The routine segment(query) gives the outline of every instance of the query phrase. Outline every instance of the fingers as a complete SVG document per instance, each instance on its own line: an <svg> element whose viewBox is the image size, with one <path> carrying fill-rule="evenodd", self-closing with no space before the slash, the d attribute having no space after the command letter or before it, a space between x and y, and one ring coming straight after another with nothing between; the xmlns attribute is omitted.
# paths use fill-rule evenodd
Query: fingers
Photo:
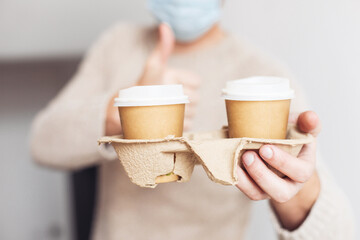
<svg viewBox="0 0 360 240"><path fill-rule="evenodd" d="M194 117L196 113L196 109L193 105L187 104L185 108L185 117L188 118L192 118Z"/></svg>
<svg viewBox="0 0 360 240"><path fill-rule="evenodd" d="M175 43L175 38L173 33L170 27L166 24L163 23L159 25L159 40L156 46L148 58L146 64L145 68L141 77L138 84L140 85L144 85L163 84L163 76L165 72L168 59L172 53Z"/></svg>
<svg viewBox="0 0 360 240"><path fill-rule="evenodd" d="M182 71L178 70L180 71L177 71L177 78L179 82L180 83L189 88L196 89L200 86L201 82L201 78L197 75L191 72L183 70Z"/></svg>
<svg viewBox="0 0 360 240"><path fill-rule="evenodd" d="M284 179L279 177L269 169L266 166L260 157L253 151L246 151L242 156L242 160L247 171L250 176L259 187L269 196L276 202L286 202L289 200L298 192L302 185L302 183L298 183L291 180L287 178Z"/></svg>
<svg viewBox="0 0 360 240"><path fill-rule="evenodd" d="M193 123L192 118L186 117L184 119L184 131L188 131L191 130L191 129L193 125Z"/></svg>
<svg viewBox="0 0 360 240"><path fill-rule="evenodd" d="M196 113L196 104L194 103L190 104L186 104L185 108L184 125L184 130L187 131L191 130L191 129L193 125L193 119Z"/></svg>
<svg viewBox="0 0 360 240"><path fill-rule="evenodd" d="M184 70L178 69L167 69L165 73L164 74L164 84L182 84L185 90L185 88L196 89L200 86L201 82L201 78L196 74L192 72Z"/></svg>
<svg viewBox="0 0 360 240"><path fill-rule="evenodd" d="M297 125L300 131L307 133L311 133L312 135L316 137L320 132L321 130L321 126L320 121L316 113L312 111L307 111L302 113L298 116Z"/></svg>
<svg viewBox="0 0 360 240"><path fill-rule="evenodd" d="M289 123L297 124L299 130L306 133L310 133L315 137L320 133L321 129L321 124L319 119L316 113L312 111L305 111L307 112L297 113L291 113L289 116Z"/></svg>
<svg viewBox="0 0 360 240"><path fill-rule="evenodd" d="M299 154L298 153L298 158L303 159L313 159L315 166L316 156L316 147L317 143L316 142L316 138L312 143L308 144L305 144L302 148Z"/></svg>
<svg viewBox="0 0 360 240"><path fill-rule="evenodd" d="M175 42L175 38L174 34L169 25L165 23L161 23L159 26L159 40L156 51L160 54L161 59L164 64L166 64L168 59L170 56L174 48Z"/></svg>
<svg viewBox="0 0 360 240"><path fill-rule="evenodd" d="M188 96L190 101L191 102L187 105L196 105L198 103L200 99L197 91L193 90L192 91L188 91L184 90L184 94Z"/></svg>
<svg viewBox="0 0 360 240"><path fill-rule="evenodd" d="M195 107L199 98L197 90L200 85L200 77L191 72L183 70L173 69L167 67L167 62L173 51L175 43L175 37L170 27L167 24L163 23L159 25L159 40L157 45L149 57L144 71L139 83L140 85L159 84L183 84L184 93L189 97L190 103L186 105L185 112L184 129L186 131L192 128L192 119L196 112Z"/></svg>
<svg viewBox="0 0 360 240"><path fill-rule="evenodd" d="M183 86L184 94L188 96L191 104L187 104L187 108L190 106L195 106L197 103L199 99L198 87L200 86L201 82L201 78L197 75L191 72L183 70L175 69L167 69L164 74L164 84L182 84Z"/></svg>
<svg viewBox="0 0 360 240"><path fill-rule="evenodd" d="M182 70L168 69L167 64L168 60L172 53L175 45L175 37L173 32L169 25L165 23L159 24L159 38L158 42L156 46L149 56L143 73L139 81L139 85L166 84L182 84L186 88L198 88L200 84L200 78L194 74L190 72Z"/></svg>
<svg viewBox="0 0 360 240"><path fill-rule="evenodd" d="M269 197L265 192L260 189L257 185L249 176L245 171L238 166L237 167L236 171L237 169L238 182L235 186L244 193L249 199L257 201L260 200L268 199Z"/></svg>
<svg viewBox="0 0 360 240"><path fill-rule="evenodd" d="M284 151L275 146L271 145L265 145L260 148L259 153L262 159L270 165L294 181L301 183L305 183L312 175L314 171L315 167L315 157L301 158L296 158Z"/></svg>
<svg viewBox="0 0 360 240"><path fill-rule="evenodd" d="M166 65L169 58L174 48L175 43L175 39L174 34L171 29L167 24L163 23L159 25L159 37L158 42L155 48L149 57L149 62L155 64L162 65Z"/></svg>

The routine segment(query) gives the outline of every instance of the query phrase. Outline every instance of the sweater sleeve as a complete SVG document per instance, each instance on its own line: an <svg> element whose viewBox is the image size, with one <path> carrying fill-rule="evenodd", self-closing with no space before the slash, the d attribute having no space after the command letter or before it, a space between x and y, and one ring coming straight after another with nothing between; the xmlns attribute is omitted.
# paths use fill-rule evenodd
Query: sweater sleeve
<svg viewBox="0 0 360 240"><path fill-rule="evenodd" d="M293 231L289 231L281 227L281 225L273 211L272 213L272 219L279 239L286 240L320 240L324 239L329 240L354 239L354 219L349 202L345 195L337 185L331 175L322 162L318 162L317 171L320 179L321 187L319 196L307 217L300 227Z"/></svg>
<svg viewBox="0 0 360 240"><path fill-rule="evenodd" d="M106 112L107 106L110 99L115 92L108 90L106 72L105 68L106 64L106 54L113 40L113 36L112 29L109 29L90 49L87 53L77 72L60 93L36 117L32 125L31 138L31 152L34 160L38 163L49 166L65 169L75 169L99 163L100 162L115 158L115 153L106 147L97 145L97 139L104 135Z"/></svg>

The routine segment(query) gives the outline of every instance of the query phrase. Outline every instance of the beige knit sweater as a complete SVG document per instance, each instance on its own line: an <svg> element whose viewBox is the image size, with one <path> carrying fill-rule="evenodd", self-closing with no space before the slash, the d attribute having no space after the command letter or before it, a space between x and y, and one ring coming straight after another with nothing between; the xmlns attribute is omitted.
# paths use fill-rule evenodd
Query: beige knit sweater
<svg viewBox="0 0 360 240"><path fill-rule="evenodd" d="M150 50L155 46L157 35L155 29L125 24L118 24L107 31L89 51L75 76L36 118L33 125L31 145L33 157L38 163L62 169L76 169L95 164L100 165L100 175L96 217L93 232L93 239L106 240L117 239L182 239L243 239L248 222L251 203L236 187L225 186L211 182L201 167L196 166L190 182L161 184L156 189L143 189L131 183L112 149L97 145L97 139L104 135L106 107L111 96L119 89L133 85L139 78ZM219 44L213 48L190 53L172 56L169 62L170 67L192 70L204 79L199 91L201 99L198 105L198 112L195 117L193 131L218 129L227 123L224 104L219 95L225 81L255 75L265 75L288 76L281 67L246 43L229 35ZM272 219L280 239L352 239L353 234L352 221L348 203L343 194L323 167L319 166L318 170L321 181L321 193L305 222L296 230L292 232L282 229L274 214ZM294 85L298 96L293 102L292 108L296 111L303 111L305 106L300 89Z"/></svg>

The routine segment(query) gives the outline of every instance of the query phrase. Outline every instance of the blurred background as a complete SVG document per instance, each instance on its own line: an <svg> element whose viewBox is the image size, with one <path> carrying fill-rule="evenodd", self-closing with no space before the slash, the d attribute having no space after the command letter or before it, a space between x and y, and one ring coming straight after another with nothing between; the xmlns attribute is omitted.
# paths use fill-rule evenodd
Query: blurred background
<svg viewBox="0 0 360 240"><path fill-rule="evenodd" d="M51 170L37 166L31 161L28 145L29 128L33 117L61 88L73 74L84 52L103 30L116 22L129 21L148 25L154 22L145 7L145 0L105 0L92 2L83 0L74 1L68 0L0 0L0 185L0 239L62 240L75 239L76 233L73 206L73 183L74 173ZM352 203L358 226L360 215L360 193L358 185L360 181L360 161L358 151L360 128L360 81L359 77L360 61L360 1L356 0L304 0L300 1L282 0L227 0L224 9L222 23L225 28L250 41L269 54L287 65L305 89L312 109L319 114L323 124L323 131L320 137L320 147L323 158ZM277 239L270 223L267 202L256 202L248 235L248 239Z"/></svg>

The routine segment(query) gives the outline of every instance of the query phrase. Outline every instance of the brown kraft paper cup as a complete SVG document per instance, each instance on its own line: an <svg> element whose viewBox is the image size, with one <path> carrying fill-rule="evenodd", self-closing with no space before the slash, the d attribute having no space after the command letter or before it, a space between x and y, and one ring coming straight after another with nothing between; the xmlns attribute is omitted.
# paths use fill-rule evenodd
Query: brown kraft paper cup
<svg viewBox="0 0 360 240"><path fill-rule="evenodd" d="M119 107L119 112L124 139L159 139L164 138L170 135L174 135L176 137L181 137L183 133L184 113L185 108L185 104L178 104L174 105L147 106L129 107Z"/></svg>
<svg viewBox="0 0 360 240"><path fill-rule="evenodd" d="M276 139L285 139L286 137L289 112L291 100L260 101L244 101L226 100L226 106L229 131L229 138L239 138L246 137L253 138Z"/></svg>
<svg viewBox="0 0 360 240"><path fill-rule="evenodd" d="M260 76L237 80L227 82L226 87L223 91L223 96L225 99L227 113L229 138L241 138L245 137L250 138L273 139L286 139L288 120L291 100L294 96L294 92L289 86L289 80L284 78ZM284 178L284 175L266 163L265 164L279 176Z"/></svg>
<svg viewBox="0 0 360 240"><path fill-rule="evenodd" d="M115 106L118 106L119 113L124 139L162 139L171 135L175 137L181 137L183 133L185 102L188 100L180 100L174 100L183 103L169 104L174 99L170 97L170 102L166 100L166 97L161 94L170 94L172 97L177 94L182 98L182 85L160 85L158 86L139 86L128 89L132 91L130 97L136 97L143 98L143 95L150 94L149 100L145 98L142 102L135 101L133 104L124 103L117 104L115 99ZM156 177L156 183L160 183L173 182L179 180L179 176L171 172L167 174ZM129 95L127 95L125 99L129 100ZM121 90L118 97L121 98ZM125 94L129 90L125 89Z"/></svg>

